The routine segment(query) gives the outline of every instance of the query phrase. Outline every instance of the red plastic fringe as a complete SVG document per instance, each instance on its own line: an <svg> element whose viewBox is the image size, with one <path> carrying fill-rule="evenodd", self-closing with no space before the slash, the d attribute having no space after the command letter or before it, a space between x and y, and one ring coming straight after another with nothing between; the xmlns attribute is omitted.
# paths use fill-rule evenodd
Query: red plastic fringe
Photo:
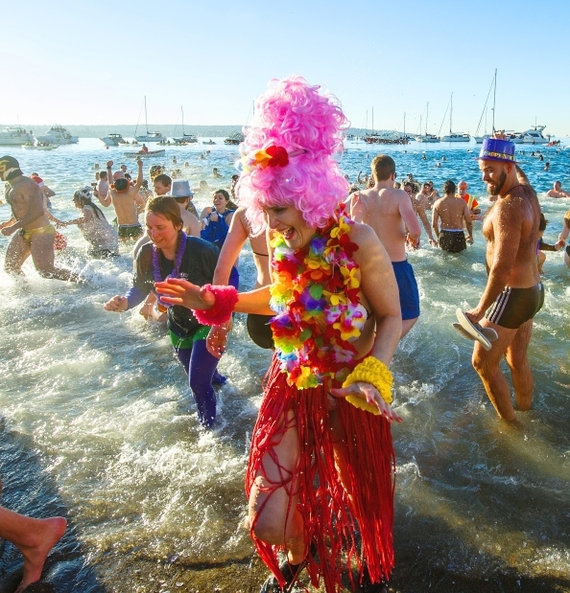
<svg viewBox="0 0 570 593"><path fill-rule="evenodd" d="M342 589L341 578L348 571L352 582L352 568L358 569L360 582L365 565L372 582L388 579L394 567L393 536L393 507L395 460L389 421L358 409L340 398L331 406L328 394L331 384L303 390L288 386L275 357L265 379L265 394L254 429L245 486L248 497L257 475L263 475L265 484L264 494L269 494L267 501L275 490L284 486L298 494L297 507L304 521L305 541L307 545L316 544L318 560L309 555L307 567L313 586L318 586L319 579L323 579L327 593L337 593ZM281 465L274 448L281 440L286 430L297 428L300 456L292 473ZM283 586L285 581L279 569L278 551L285 546L272 546L256 538L253 532L255 518L251 527L251 534L259 555ZM268 455L275 464L281 476L279 483L269 483L263 464ZM345 460L342 482L336 460L341 457ZM340 430L330 430L336 416Z"/></svg>

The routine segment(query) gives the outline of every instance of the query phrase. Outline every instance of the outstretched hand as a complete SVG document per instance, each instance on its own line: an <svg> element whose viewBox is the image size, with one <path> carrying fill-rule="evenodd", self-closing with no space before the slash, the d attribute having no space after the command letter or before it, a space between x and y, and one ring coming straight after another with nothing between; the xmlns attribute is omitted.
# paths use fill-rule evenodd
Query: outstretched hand
<svg viewBox="0 0 570 593"><path fill-rule="evenodd" d="M155 283L155 290L163 302L172 305L179 305L191 309L207 310L214 306L215 302L215 298L214 294L207 290L186 280L178 278L168 278L164 281Z"/></svg>
<svg viewBox="0 0 570 593"><path fill-rule="evenodd" d="M402 418L395 412L389 404L385 402L376 388L368 382L355 382L345 388L334 388L330 390L331 395L340 398L345 398L350 395L360 397L369 404L377 407L381 415L390 422L401 422Z"/></svg>

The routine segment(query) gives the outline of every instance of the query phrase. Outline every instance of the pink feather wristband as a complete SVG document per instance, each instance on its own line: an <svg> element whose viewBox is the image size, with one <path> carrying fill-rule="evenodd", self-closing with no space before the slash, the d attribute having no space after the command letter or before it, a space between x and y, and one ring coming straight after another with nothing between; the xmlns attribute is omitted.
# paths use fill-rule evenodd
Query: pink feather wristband
<svg viewBox="0 0 570 593"><path fill-rule="evenodd" d="M216 285L206 284L201 288L214 294L215 298L215 303L210 309L204 310L192 310L197 321L203 325L222 325L230 319L234 308L238 300L238 292L236 288L230 285Z"/></svg>

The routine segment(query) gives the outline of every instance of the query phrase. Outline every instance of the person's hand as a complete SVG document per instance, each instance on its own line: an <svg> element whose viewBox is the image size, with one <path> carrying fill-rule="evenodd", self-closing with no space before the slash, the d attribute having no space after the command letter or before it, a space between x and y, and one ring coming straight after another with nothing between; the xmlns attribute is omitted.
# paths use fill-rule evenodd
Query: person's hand
<svg viewBox="0 0 570 593"><path fill-rule="evenodd" d="M430 238L429 240L429 244L433 247L438 247L438 241L433 238Z"/></svg>
<svg viewBox="0 0 570 593"><path fill-rule="evenodd" d="M111 299L104 305L104 309L108 311L121 312L128 310L128 301L126 297L117 295Z"/></svg>
<svg viewBox="0 0 570 593"><path fill-rule="evenodd" d="M474 241L473 238L474 237L467 237L467 239L466 240L469 245L472 245Z"/></svg>
<svg viewBox="0 0 570 593"><path fill-rule="evenodd" d="M356 382L345 388L334 388L330 390L331 395L338 398L345 398L349 395L360 397L364 399L369 404L375 406L379 409L381 415L385 417L390 422L400 422L402 419L392 408L389 404L385 402L376 388L368 382Z"/></svg>
<svg viewBox="0 0 570 593"><path fill-rule="evenodd" d="M178 305L183 306L189 309L210 309L215 304L215 297L213 293L201 287L179 278L168 278L164 281L155 283L155 290L163 302L172 305Z"/></svg>
<svg viewBox="0 0 570 593"><path fill-rule="evenodd" d="M209 216L209 221L216 222L220 221L219 220L219 215L217 211L217 210L213 209Z"/></svg>
<svg viewBox="0 0 570 593"><path fill-rule="evenodd" d="M484 317L484 311L481 311L477 308L465 312L465 314L471 323L476 324Z"/></svg>
<svg viewBox="0 0 570 593"><path fill-rule="evenodd" d="M560 239L556 242L555 247L555 248L558 252L559 251L564 248L564 247L566 244L566 240L562 239Z"/></svg>
<svg viewBox="0 0 570 593"><path fill-rule="evenodd" d="M136 161L139 168L142 168L143 164L143 163L142 159L138 158L137 157L137 161Z"/></svg>
<svg viewBox="0 0 570 593"><path fill-rule="evenodd" d="M220 326L212 326L207 337L206 342L207 349L210 354L219 359L226 350L228 335L232 325L232 320L230 319L227 323Z"/></svg>
<svg viewBox="0 0 570 593"><path fill-rule="evenodd" d="M9 236L13 234L17 229L13 227L15 226L13 225L5 227L1 230L2 235L7 236Z"/></svg>
<svg viewBox="0 0 570 593"><path fill-rule="evenodd" d="M420 239L419 237L415 239L410 235L408 234L406 237L406 242L407 246L411 249L416 249L418 248L420 243Z"/></svg>

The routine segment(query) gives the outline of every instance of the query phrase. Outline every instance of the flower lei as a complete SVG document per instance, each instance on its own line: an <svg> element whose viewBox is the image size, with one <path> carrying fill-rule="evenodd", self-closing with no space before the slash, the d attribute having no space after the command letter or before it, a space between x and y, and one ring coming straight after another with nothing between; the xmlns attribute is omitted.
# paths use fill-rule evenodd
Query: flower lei
<svg viewBox="0 0 570 593"><path fill-rule="evenodd" d="M187 235L182 231L179 232L179 243L175 258L174 267L172 271L166 278L162 278L160 267L159 254L159 250L153 243L153 257L152 261L153 265L153 274L155 282L161 282L169 277L173 278L177 278L179 274L183 256L186 248ZM159 311L163 312L172 305L163 302L157 294L157 307Z"/></svg>
<svg viewBox="0 0 570 593"><path fill-rule="evenodd" d="M355 358L356 350L349 340L359 337L367 317L366 309L359 302L359 281L357 277L358 266L352 259L353 253L358 249L358 245L350 241L349 232L353 222L344 212L342 205L336 218L327 228L319 231L311 240L308 249L297 251L287 247L283 238L279 236L273 239L274 256L272 264L274 281L270 288L271 296L270 306L277 313L270 323L272 330L277 354L283 371L288 373L287 383L301 389L315 387L328 377L343 381L351 370L348 364Z"/></svg>

